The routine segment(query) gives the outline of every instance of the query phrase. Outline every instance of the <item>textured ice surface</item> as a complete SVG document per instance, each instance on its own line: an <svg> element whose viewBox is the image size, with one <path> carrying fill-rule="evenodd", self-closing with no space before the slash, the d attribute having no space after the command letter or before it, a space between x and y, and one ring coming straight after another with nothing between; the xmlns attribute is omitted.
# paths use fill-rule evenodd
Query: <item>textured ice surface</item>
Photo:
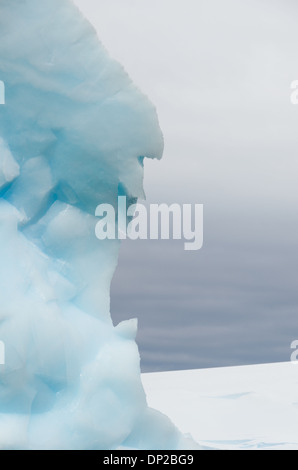
<svg viewBox="0 0 298 470"><path fill-rule="evenodd" d="M5 83L6 105L0 107L0 338L5 344L6 364L0 368L0 449L111 449L121 447L174 449L192 447L193 443L183 438L167 418L148 408L140 378L138 349L135 343L136 321L132 320L113 327L109 311L109 287L117 262L119 241L98 241L95 236L95 208L102 203L116 204L118 194L124 194L133 200L143 194L142 183L143 176L142 157L161 158L163 141L154 107L134 86L120 65L110 59L91 27L69 0L0 0L0 79Z"/></svg>

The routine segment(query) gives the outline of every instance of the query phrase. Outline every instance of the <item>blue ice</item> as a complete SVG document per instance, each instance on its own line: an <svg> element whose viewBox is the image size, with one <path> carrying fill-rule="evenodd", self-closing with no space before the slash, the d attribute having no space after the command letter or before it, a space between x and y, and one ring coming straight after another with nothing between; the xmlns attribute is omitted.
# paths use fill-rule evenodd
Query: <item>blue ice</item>
<svg viewBox="0 0 298 470"><path fill-rule="evenodd" d="M136 340L137 320L130 320L114 327L110 315L110 283L117 265L119 240L99 241L95 235L95 208L102 203L116 204L119 191L133 200L143 196L143 173L142 158L161 158L163 150L163 140L155 109L145 96L134 86L121 65L111 59L91 26L70 0L0 0L0 79L5 85L5 105L0 108L0 339L5 348L5 366L0 369L0 449L115 449L119 448L154 449L194 448L196 444L182 436L166 417L148 408L140 377L140 360Z"/></svg>

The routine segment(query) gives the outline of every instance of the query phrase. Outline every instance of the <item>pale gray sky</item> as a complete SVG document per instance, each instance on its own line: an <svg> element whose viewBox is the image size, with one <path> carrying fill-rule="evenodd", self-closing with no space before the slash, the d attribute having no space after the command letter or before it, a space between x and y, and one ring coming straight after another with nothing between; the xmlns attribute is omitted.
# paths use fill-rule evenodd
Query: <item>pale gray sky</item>
<svg viewBox="0 0 298 470"><path fill-rule="evenodd" d="M251 191L253 197L288 202L293 197L290 191L295 189L296 159L293 150L297 149L297 109L290 104L290 84L298 75L296 48L298 34L296 26L297 3L287 0L252 0L250 2L235 0L77 0L76 3L93 23L101 39L113 57L120 61L138 86L146 93L156 106L165 138L166 148L163 162L147 163L145 184L148 196L153 198L162 195L170 199L177 197L196 199L210 192L215 199L223 191L230 203L236 194L238 201L246 198Z"/></svg>

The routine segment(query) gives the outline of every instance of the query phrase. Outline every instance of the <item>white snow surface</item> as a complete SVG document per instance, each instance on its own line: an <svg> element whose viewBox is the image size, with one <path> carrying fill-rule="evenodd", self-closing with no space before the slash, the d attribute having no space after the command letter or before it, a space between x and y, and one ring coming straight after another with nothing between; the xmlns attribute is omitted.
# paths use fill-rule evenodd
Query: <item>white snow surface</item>
<svg viewBox="0 0 298 470"><path fill-rule="evenodd" d="M224 450L298 450L298 367L296 363L271 364L237 367L143 374L142 379L147 396L148 404L166 414L183 433L190 433L196 442L205 448Z"/></svg>

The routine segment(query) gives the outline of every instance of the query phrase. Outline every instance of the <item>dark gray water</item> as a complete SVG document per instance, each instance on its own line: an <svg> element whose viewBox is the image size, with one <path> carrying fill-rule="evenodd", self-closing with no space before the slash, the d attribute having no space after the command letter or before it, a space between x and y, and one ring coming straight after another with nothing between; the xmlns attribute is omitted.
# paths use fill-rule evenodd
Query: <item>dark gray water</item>
<svg viewBox="0 0 298 470"><path fill-rule="evenodd" d="M208 205L205 209L205 243L203 249L197 252L184 252L182 242L164 241L125 241L122 246L118 269L113 280L111 308L114 323L136 316L139 320L139 333L137 339L140 348L142 371L155 371L227 366L284 361L289 361L291 353L290 344L294 339L298 339L297 244L298 221L292 216L280 213L236 214L216 216L208 213Z"/></svg>

